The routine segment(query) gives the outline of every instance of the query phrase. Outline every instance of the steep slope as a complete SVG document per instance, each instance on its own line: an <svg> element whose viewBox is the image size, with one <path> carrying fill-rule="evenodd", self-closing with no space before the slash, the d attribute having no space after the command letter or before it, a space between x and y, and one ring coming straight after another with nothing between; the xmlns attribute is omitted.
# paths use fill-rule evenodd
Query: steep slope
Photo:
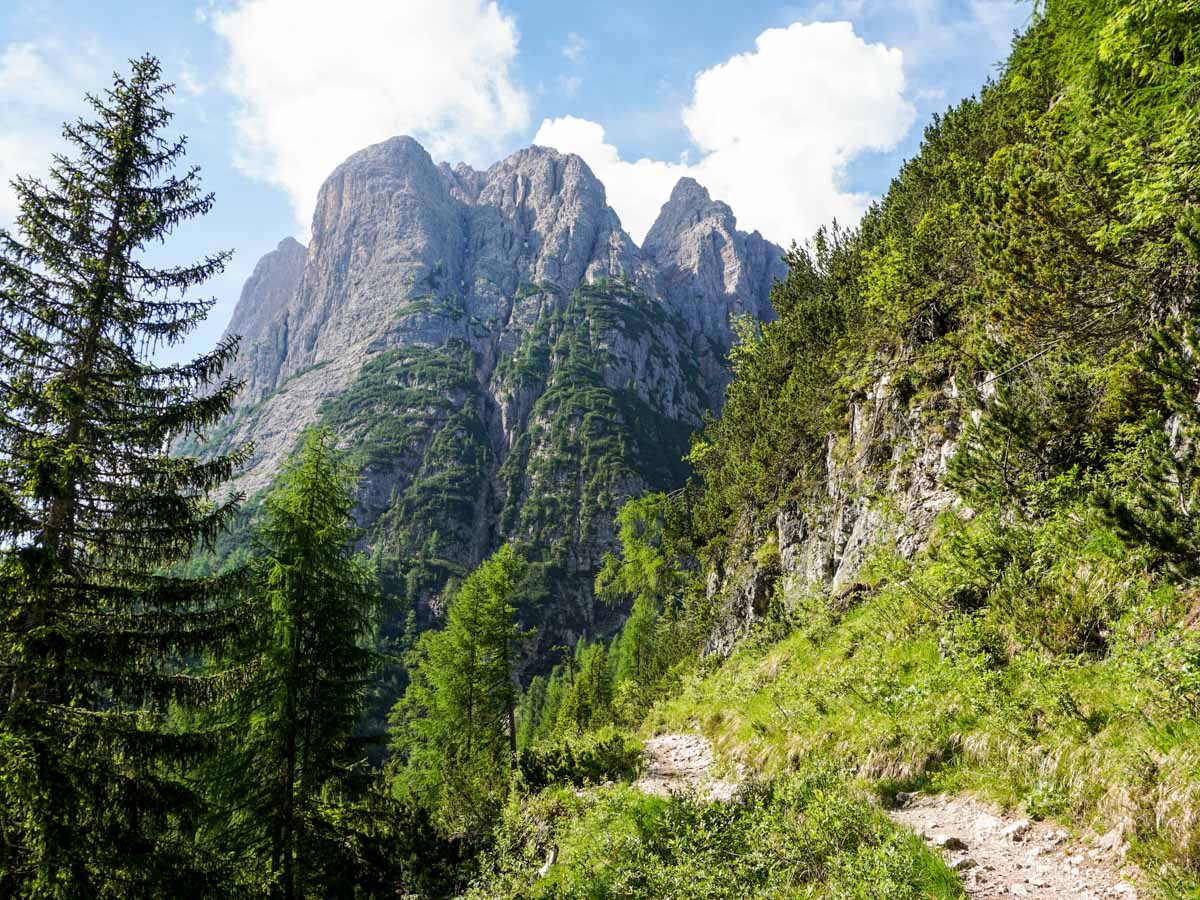
<svg viewBox="0 0 1200 900"><path fill-rule="evenodd" d="M852 775L891 803L914 793L972 794L1058 823L1092 845L1085 858L1107 872L1112 896L1200 897L1200 628L1200 531L1196 529L1200 377L1196 324L1200 277L1195 83L1200 71L1200 13L1184 4L1059 1L1043 5L999 81L932 122L921 149L853 233L825 233L773 296L781 317L741 351L725 408L698 446L700 486L688 497L685 534L670 543L693 551L686 618L709 657L692 678L662 679L662 698L642 726L647 731L699 731L712 742L718 764L776 777L815 758ZM1075 896L1062 858L1064 879L1012 880L1004 895ZM973 896L988 896L1004 867L966 879ZM1142 866L1136 886L1117 883L1127 859ZM645 685L616 685L612 693L645 694Z"/></svg>
<svg viewBox="0 0 1200 900"><path fill-rule="evenodd" d="M240 484L250 495L267 485L304 426L319 422L330 425L361 466L360 517L398 607L427 611L449 579L463 574L503 541L515 540L535 564L523 594L523 617L540 629L534 652L614 625L616 612L594 606L591 583L605 552L613 547L613 516L623 500L647 489L677 488L687 475L681 459L704 411L719 409L728 375L721 362L732 341L731 315L770 316L769 288L785 271L779 247L737 231L732 213L693 182L681 182L664 208L643 253L622 229L601 185L580 158L536 146L518 152L484 172L439 165L411 138L396 138L358 152L335 170L320 191L308 252L288 240L261 262L243 293L229 330L244 335L235 373L247 381L243 404L218 436L223 443L254 439L257 453Z"/></svg>

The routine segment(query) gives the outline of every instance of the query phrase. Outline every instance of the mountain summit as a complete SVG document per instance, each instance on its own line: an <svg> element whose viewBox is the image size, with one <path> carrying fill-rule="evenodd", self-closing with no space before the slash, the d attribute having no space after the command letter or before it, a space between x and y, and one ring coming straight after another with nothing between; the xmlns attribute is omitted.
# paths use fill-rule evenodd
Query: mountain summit
<svg viewBox="0 0 1200 900"><path fill-rule="evenodd" d="M785 272L781 250L756 234L738 232L732 211L691 179L680 180L641 249L622 228L599 181L580 157L537 146L518 151L485 171L436 164L415 139L400 137L366 148L339 165L320 190L307 250L289 238L259 263L243 291L228 330L243 337L234 374L247 382L240 405L220 436L221 443L254 439L257 453L241 483L250 495L267 486L304 427L319 422L331 427L360 467L359 518L399 605L426 615L445 586L505 541L514 541L535 564L521 614L551 644L608 627L617 614L595 607L590 586L604 553L614 545L613 516L623 500L644 490L678 488L687 476L682 457L704 413L720 408L728 374L722 362L731 345L733 314L772 318L769 289Z"/></svg>

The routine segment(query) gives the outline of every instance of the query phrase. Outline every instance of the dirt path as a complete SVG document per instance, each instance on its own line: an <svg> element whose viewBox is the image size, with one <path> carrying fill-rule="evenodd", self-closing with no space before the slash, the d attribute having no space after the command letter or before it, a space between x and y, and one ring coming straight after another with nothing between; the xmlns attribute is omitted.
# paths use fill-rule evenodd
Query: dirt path
<svg viewBox="0 0 1200 900"><path fill-rule="evenodd" d="M634 786L646 793L662 796L694 790L713 800L727 801L732 799L737 787L736 783L711 778L709 773L714 761L711 742L705 737L694 734L666 734L647 740L642 751L645 762L641 776Z"/></svg>
<svg viewBox="0 0 1200 900"><path fill-rule="evenodd" d="M1129 879L1133 871L1122 871L1119 836L1103 837L1095 847L1085 848L1068 840L1066 833L1046 823L1035 823L999 813L970 798L917 795L908 800L907 804L889 813L893 820L924 836L931 846L939 848L950 865L958 871L968 896L974 900L1023 897L1051 900L1100 900L1104 898L1136 898L1139 894Z"/></svg>
<svg viewBox="0 0 1200 900"><path fill-rule="evenodd" d="M895 822L923 836L931 846L940 849L949 864L959 873L968 896L974 900L1008 900L1015 897L1042 900L1136 900L1138 893L1132 882L1134 871L1122 867L1120 836L1108 835L1089 848L1069 841L1066 833L1046 823L1037 823L995 811L968 797L901 795L905 805L888 813ZM737 782L714 779L710 774L714 759L711 741L698 734L664 734L647 740L643 748L644 770L634 786L647 793L663 796L694 790L713 800L728 801L736 794Z"/></svg>

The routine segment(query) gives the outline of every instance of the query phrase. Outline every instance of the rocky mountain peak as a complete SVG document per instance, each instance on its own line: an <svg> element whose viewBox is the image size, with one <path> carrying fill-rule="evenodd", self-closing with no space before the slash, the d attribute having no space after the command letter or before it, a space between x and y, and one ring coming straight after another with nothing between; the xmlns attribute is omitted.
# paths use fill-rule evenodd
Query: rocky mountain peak
<svg viewBox="0 0 1200 900"><path fill-rule="evenodd" d="M244 397L256 399L273 387L278 373L279 364L286 347L286 333L272 332L272 324L280 321L297 290L307 258L307 248L290 235L281 241L276 248L261 258L245 283L226 332L242 338L239 361L239 373L246 383Z"/></svg>
<svg viewBox="0 0 1200 900"><path fill-rule="evenodd" d="M642 248L651 258L670 251L670 245L684 233L704 223L708 223L731 233L736 230L736 218L728 204L712 199L707 189L690 177L683 177L676 184L671 194L648 233Z"/></svg>
<svg viewBox="0 0 1200 900"><path fill-rule="evenodd" d="M770 318L769 287L783 272L780 249L757 236L738 232L732 211L691 178L677 184L643 248L635 245L608 204L604 186L580 157L541 146L519 150L485 170L435 163L416 140L399 136L353 154L331 174L319 191L309 249L289 240L266 257L248 282L231 325L245 336L233 373L249 384L221 439L255 441L255 457L238 485L250 495L269 484L305 426L321 421L331 427L362 469L357 514L373 548L385 558L407 601L427 611L452 571L467 570L505 540L516 540L554 576L525 605L550 646L608 628L616 613L593 605L592 586L600 562L615 540L613 516L622 498L683 484L687 441L707 410L719 407L729 375L723 363L732 339L729 317L740 312Z"/></svg>
<svg viewBox="0 0 1200 900"><path fill-rule="evenodd" d="M736 229L736 218L728 204L712 198L707 189L691 178L680 178L643 243L643 255L656 272L659 293L689 326L694 352L712 392L720 398L728 374L722 362L733 341L732 316L746 313L763 321L775 317L770 302L770 287L787 273L781 249L755 232L748 234Z"/></svg>

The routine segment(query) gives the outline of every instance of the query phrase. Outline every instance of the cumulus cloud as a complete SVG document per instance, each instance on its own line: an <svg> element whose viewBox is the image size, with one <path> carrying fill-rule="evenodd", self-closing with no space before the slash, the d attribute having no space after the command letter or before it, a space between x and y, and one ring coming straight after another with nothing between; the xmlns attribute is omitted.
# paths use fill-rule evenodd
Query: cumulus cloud
<svg viewBox="0 0 1200 900"><path fill-rule="evenodd" d="M802 24L765 31L757 38L755 48L696 75L691 102L680 112L684 123L701 156L697 161L623 160L599 124L568 116L543 121L533 142L582 156L608 188L610 202L635 240L641 241L678 177L691 176L733 207L743 227L755 228L779 243L802 239L835 217L842 222L856 222L870 201L869 196L845 191L840 184L848 163L860 153L892 150L910 129L917 113L905 96L904 58L899 50L861 40L849 22Z"/></svg>
<svg viewBox="0 0 1200 900"><path fill-rule="evenodd" d="M48 169L53 152L63 149L60 135L62 121L73 118L84 109L84 92L95 85L100 69L95 50L88 43L78 44L70 48L59 42L48 40L33 42L14 42L0 47L0 200L0 227L10 227L18 211L15 195L9 184L18 175L43 176Z"/></svg>
<svg viewBox="0 0 1200 900"><path fill-rule="evenodd" d="M281 186L290 195L300 228L307 228L320 184L343 158L370 144L404 132L420 139L436 159L462 159L475 163L491 162L510 136L529 127L529 96L514 82L511 69L517 53L518 34L515 22L492 2L473 0L344 0L335 7L321 0L241 0L234 7L209 14L209 21L228 46L228 66L223 83L241 104L236 119L237 153L234 164L247 175Z"/></svg>

